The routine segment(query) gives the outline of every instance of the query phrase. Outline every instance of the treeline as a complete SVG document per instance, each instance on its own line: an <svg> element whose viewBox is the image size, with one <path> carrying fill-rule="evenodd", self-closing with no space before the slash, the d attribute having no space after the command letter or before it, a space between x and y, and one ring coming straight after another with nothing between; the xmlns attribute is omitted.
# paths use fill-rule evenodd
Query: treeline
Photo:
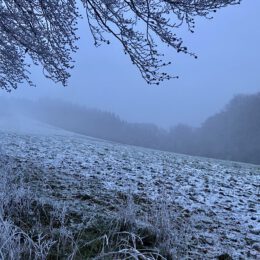
<svg viewBox="0 0 260 260"><path fill-rule="evenodd" d="M252 95L241 95L234 97L226 107L220 112L209 118L198 128L193 128L187 125L179 125L166 130L152 124L144 124L130 123L119 118L115 114L94 109L89 109L85 107L61 101L49 99L43 99L36 102L22 101L16 102L16 106L28 116L33 117L55 126L82 134L118 142L181 153L222 159L239 161L260 164L260 93Z"/></svg>
<svg viewBox="0 0 260 260"><path fill-rule="evenodd" d="M260 164L260 93L252 95L239 95L233 98L225 108L219 113L209 118L202 124L200 128L194 129L188 126L180 125L170 130L169 135L169 149L176 152L202 156L222 159L239 161Z"/></svg>
<svg viewBox="0 0 260 260"><path fill-rule="evenodd" d="M163 147L163 143L168 131L166 131L153 124L137 123L129 123L121 119L113 113L103 111L96 109L92 109L82 106L59 100L43 98L37 101L20 100L8 100L13 104L8 107L12 107L12 111L17 110L22 114L63 129L90 136L127 144L136 145L157 149Z"/></svg>
<svg viewBox="0 0 260 260"><path fill-rule="evenodd" d="M253 163L260 164L260 93L252 95L240 95L233 98L223 111L207 119L199 129L194 133L198 143L193 145L199 148L196 150L197 154L205 156L230 160L234 160Z"/></svg>

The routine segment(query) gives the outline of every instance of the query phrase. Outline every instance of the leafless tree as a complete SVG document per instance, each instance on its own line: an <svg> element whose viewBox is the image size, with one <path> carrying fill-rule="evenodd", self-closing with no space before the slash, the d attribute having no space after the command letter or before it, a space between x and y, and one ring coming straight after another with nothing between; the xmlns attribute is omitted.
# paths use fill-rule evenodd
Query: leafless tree
<svg viewBox="0 0 260 260"><path fill-rule="evenodd" d="M186 22L191 33L194 31L194 17L199 16L210 18L209 14L224 6L239 4L241 0L83 0L79 1L73 0L0 0L0 87L8 91L16 88L19 83L27 81L30 85L34 85L30 79L30 59L36 64L42 65L44 76L66 85L69 75L69 70L74 67L71 54L77 50L76 42L78 38L76 33L78 20L81 16L78 8L82 8L80 4L85 8L88 24L96 46L103 42L108 44L114 36L122 45L124 52L128 54L133 64L137 66L143 78L150 84L157 84L161 81L173 77L164 72L162 68L170 63L166 61L158 49L157 43L161 41L179 52L186 53L196 58L195 54L191 52L184 46L181 38L176 35L176 29Z"/></svg>

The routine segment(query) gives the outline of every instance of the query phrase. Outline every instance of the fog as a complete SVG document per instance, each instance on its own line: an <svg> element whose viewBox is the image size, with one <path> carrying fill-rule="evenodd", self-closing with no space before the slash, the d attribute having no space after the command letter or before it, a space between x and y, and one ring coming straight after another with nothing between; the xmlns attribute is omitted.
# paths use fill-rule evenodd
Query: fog
<svg viewBox="0 0 260 260"><path fill-rule="evenodd" d="M192 155L239 161L260 164L260 93L249 95L239 95L235 97L219 112L206 119L199 128L183 124L174 125L168 130L157 126L153 124L143 123L131 123L122 119L117 115L109 112L93 109L56 99L41 99L37 101L31 101L23 99L1 99L0 112L0 122L6 119L9 130L13 128L20 131L26 131L32 133L37 133L46 126L39 126L39 122L49 125L46 130L49 132L50 126L59 128L68 131L89 136L122 143ZM28 120L28 119L38 120L37 122Z"/></svg>
<svg viewBox="0 0 260 260"><path fill-rule="evenodd" d="M0 1L0 134L0 259L26 259L30 260L59 259L225 259L260 259L260 65L260 25L259 20L260 0L242 0L241 4L232 6L240 0L186 1L126 1L104 0L78 1L27 1ZM147 80L153 82L160 63L150 41L150 30L156 30L155 37L160 37L174 46L179 53L158 43L159 53L165 53L165 61L171 61L164 75L180 76L157 85L148 85L117 42L109 38L111 44L95 48L86 19L80 21L77 35L81 36L78 52L74 54L75 66L72 70L68 85L64 87L44 77L44 71L55 80L66 83L66 68L70 59L67 47L73 51L74 30L71 26L77 16L75 2L82 2L91 18L103 28L110 28L133 55L132 60L141 67L141 71ZM190 18L226 4L231 5L214 13L214 19L194 18L196 22L195 33L190 33L185 23L173 33L166 30L172 26L167 21L168 10L173 9L173 13L190 22ZM29 77L36 86L28 86L22 83L8 94L3 89L15 88L17 83L24 79L31 83L23 69L23 64L30 56L36 62L43 62L44 66L31 66ZM131 29L139 28L138 18L143 21L144 37ZM132 21L128 10L133 10L136 18ZM198 59L183 52L196 53ZM184 45L177 39L180 35Z"/></svg>
<svg viewBox="0 0 260 260"><path fill-rule="evenodd" d="M152 123L165 128L182 123L197 127L208 117L220 111L234 95L242 93L256 93L259 89L260 78L259 67L260 53L258 49L260 45L260 31L258 13L260 9L260 1L247 0L238 6L231 6L218 11L212 20L198 19L194 35L188 32L185 27L179 31L189 49L199 56L197 60L183 54L177 54L170 49L162 47L168 57L173 60L173 64L168 67L169 72L180 77L163 83L159 86L148 86L141 77L138 70L133 66L116 41L108 46L104 45L98 48L93 47L93 41L88 31L85 19L80 22L78 34L82 37L79 42L79 50L75 57L75 68L72 72L72 76L69 82L69 86L65 88L43 77L41 68L33 68L32 77L37 86L36 88L21 85L18 89L10 93L0 92L1 96L28 98L32 100L47 97L56 98L89 107L111 112L130 122L145 123Z"/></svg>
<svg viewBox="0 0 260 260"><path fill-rule="evenodd" d="M173 75L179 75L180 79L173 79L158 86L148 86L141 77L137 68L132 65L128 57L124 55L119 44L114 41L108 46L94 47L91 36L87 29L86 21L82 20L79 25L79 34L81 38L78 43L79 50L75 55L75 68L71 72L72 76L67 87L63 87L50 81L43 76L40 67L32 67L32 78L38 87L29 87L22 84L15 90L10 93L0 91L1 103L1 127L14 128L33 128L34 123L30 126L30 121L26 121L25 116L56 127L82 134L118 142L142 146L181 153L248 162L260 163L259 123L256 119L259 114L259 94L260 78L259 67L260 53L257 48L260 44L260 31L258 17L260 2L248 1L243 1L240 6L231 6L217 12L213 20L197 19L195 34L188 33L183 27L179 32L183 37L184 41L189 48L198 55L198 59L172 52L169 48L161 47L173 64L168 67L168 72Z"/></svg>

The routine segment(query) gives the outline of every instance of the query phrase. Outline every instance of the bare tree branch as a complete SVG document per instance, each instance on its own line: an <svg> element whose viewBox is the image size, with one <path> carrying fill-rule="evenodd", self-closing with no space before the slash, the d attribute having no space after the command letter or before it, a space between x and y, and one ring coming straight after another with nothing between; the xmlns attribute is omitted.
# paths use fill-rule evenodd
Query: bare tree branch
<svg viewBox="0 0 260 260"><path fill-rule="evenodd" d="M158 84L162 81L174 77L162 71L170 62L165 61L156 44L159 40L176 50L190 55L196 58L196 56L185 47L181 38L177 36L176 31L183 23L187 24L190 31L194 33L194 16L201 16L210 19L210 14L220 8L230 5L240 4L240 0L81 0L87 15L87 21L96 46L102 43L110 43L109 34L117 39L121 44L125 53L128 54L133 64L137 66L143 78L150 84ZM45 76L56 82L60 82L65 86L70 75L69 70L73 68L71 54L77 50L76 42L78 38L76 34L77 26L77 20L81 17L78 11L76 0L0 0L0 88L7 90L16 89L17 85L25 81L32 85L29 75L29 66L27 57L31 58L34 64L42 66Z"/></svg>

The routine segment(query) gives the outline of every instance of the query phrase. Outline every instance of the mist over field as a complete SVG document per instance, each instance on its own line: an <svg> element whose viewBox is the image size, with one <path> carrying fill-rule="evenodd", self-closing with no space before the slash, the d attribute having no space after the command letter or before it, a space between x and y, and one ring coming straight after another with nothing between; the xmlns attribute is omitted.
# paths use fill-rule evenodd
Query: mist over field
<svg viewBox="0 0 260 260"><path fill-rule="evenodd" d="M183 124L179 124L166 129L160 127L154 124L142 123L130 123L113 113L86 107L56 99L43 99L36 101L31 101L24 99L1 99L1 116L7 118L8 121L17 120L22 116L28 117L66 130L85 135L117 142L186 154L251 163L260 164L260 93L249 95L236 95L221 111L205 120L200 127L194 127Z"/></svg>
<svg viewBox="0 0 260 260"><path fill-rule="evenodd" d="M105 0L33 0L0 1L0 260L208 260L260 260L260 254L260 50L259 1L252 0L176 1L161 0L133 1Z"/></svg>
<svg viewBox="0 0 260 260"><path fill-rule="evenodd" d="M180 259L188 255L193 259L223 259L257 259L259 254L259 194L260 166L256 165L191 156L127 145L132 144L160 149L200 149L206 152L212 151L212 143L218 144L213 151L226 152L220 144L224 140L219 131L212 134L212 129L227 130L223 120L230 114L239 115L238 126L229 130L240 133L239 137L230 140L240 140L246 153L237 153L247 158L258 160L258 154L249 154L259 148L253 147L250 135L242 140L245 117L241 119L241 107L247 116L259 102L259 94L251 96L238 96L227 106L226 110L210 118L199 128L191 131L188 126L178 126L169 131L161 129L153 125L127 123L111 113L86 108L55 100L42 100L34 103L24 100L2 100L5 110L1 109L0 131L1 145L0 164L1 168L0 203L3 217L0 221L2 254L15 255L15 259L31 259L50 259L60 254L66 259L94 259L98 256L105 259L112 254L117 259L139 256L145 259ZM198 136L201 130L211 146L194 145L194 136ZM236 151L240 150L235 146L229 146ZM91 135L97 137L106 139L92 139ZM217 141L211 137L221 136ZM250 119L252 126L257 121ZM252 147L247 150L247 141ZM231 155L238 155L229 150Z"/></svg>

